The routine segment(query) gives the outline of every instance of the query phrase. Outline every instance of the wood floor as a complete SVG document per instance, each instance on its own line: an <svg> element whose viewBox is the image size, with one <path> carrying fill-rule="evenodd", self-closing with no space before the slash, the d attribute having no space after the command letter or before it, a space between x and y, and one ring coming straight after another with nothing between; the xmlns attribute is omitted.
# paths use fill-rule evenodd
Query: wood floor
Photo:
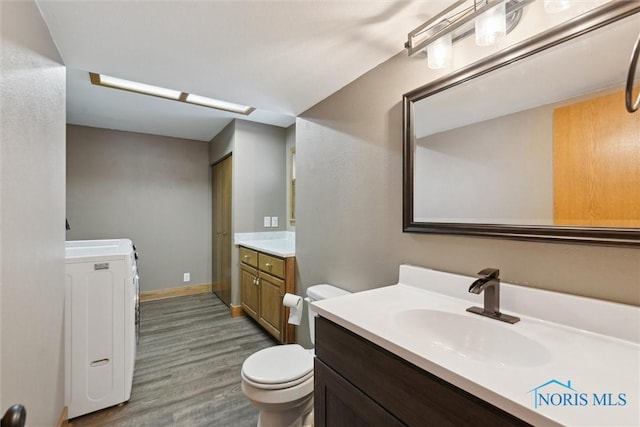
<svg viewBox="0 0 640 427"><path fill-rule="evenodd" d="M128 403L69 420L72 427L93 426L147 426L151 427L172 426L188 427L207 426L256 426L258 411L250 405L240 389L240 372L242 361L254 352L278 343L252 321L246 317L231 318L227 307L213 294L209 293L145 302L141 306L140 338L138 346L131 399Z"/></svg>

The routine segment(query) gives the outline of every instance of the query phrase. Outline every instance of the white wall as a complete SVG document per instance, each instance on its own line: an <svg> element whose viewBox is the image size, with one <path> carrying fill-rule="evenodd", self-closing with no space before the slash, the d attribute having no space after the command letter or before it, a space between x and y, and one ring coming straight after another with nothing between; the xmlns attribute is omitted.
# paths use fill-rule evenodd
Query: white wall
<svg viewBox="0 0 640 427"><path fill-rule="evenodd" d="M1 47L0 86L0 302L0 413L4 412L11 404L20 403L26 405L28 426L55 426L64 406L64 250L65 232L63 226L65 215L65 69L34 1L16 2L0 2L0 42Z"/></svg>
<svg viewBox="0 0 640 427"><path fill-rule="evenodd" d="M119 238L131 238L139 251L140 282L141 291L145 291L211 283L211 205L210 172L208 160L208 142L72 125L67 128L67 215L71 228L67 235L68 240ZM183 282L183 273L190 273L190 282Z"/></svg>
<svg viewBox="0 0 640 427"><path fill-rule="evenodd" d="M299 277L298 292L302 294L308 286L319 283L331 283L351 291L359 291L397 283L399 264L407 263L473 276L484 267L501 268L501 276L506 282L631 304L640 305L640 249L525 242L494 239L402 233L402 94L430 82L436 75L428 70L423 59L407 57L406 52L401 52L302 114L296 121L297 185L296 253ZM298 342L309 346L307 324L298 328Z"/></svg>

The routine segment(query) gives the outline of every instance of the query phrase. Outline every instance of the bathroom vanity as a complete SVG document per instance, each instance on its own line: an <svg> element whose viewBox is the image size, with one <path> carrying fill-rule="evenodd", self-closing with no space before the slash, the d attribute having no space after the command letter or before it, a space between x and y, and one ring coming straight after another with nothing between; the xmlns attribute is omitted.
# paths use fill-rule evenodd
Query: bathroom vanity
<svg viewBox="0 0 640 427"><path fill-rule="evenodd" d="M522 426L529 424L459 388L407 362L388 351L322 317L316 320L316 334L317 338L315 368L315 425L319 427L342 425L370 425L383 426L426 425Z"/></svg>
<svg viewBox="0 0 640 427"><path fill-rule="evenodd" d="M316 322L315 419L318 426L353 425L640 425L640 308L502 283L501 291L501 311L521 317L519 322L510 324L467 312L466 307L481 304L482 296L470 294L468 288L475 278L402 265L398 284L313 303L313 308L321 317Z"/></svg>
<svg viewBox="0 0 640 427"><path fill-rule="evenodd" d="M243 311L255 320L267 331L282 343L290 343L295 341L295 326L287 323L289 309L283 306L282 301L285 293L295 293L295 250L291 239L283 238L264 238L272 236L276 233L255 233L259 236L253 236L248 239L235 239L239 244L241 299Z"/></svg>

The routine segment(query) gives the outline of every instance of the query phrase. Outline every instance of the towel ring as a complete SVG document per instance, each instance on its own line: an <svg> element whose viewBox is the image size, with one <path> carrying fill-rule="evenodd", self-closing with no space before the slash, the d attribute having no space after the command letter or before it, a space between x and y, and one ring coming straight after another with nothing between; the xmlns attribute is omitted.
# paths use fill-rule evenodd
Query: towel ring
<svg viewBox="0 0 640 427"><path fill-rule="evenodd" d="M640 109L640 94L634 103L632 103L633 91L633 86L635 77L635 73L640 52L640 34L634 46L631 58L630 66L627 78L626 86L625 97L626 108L628 112L633 113Z"/></svg>

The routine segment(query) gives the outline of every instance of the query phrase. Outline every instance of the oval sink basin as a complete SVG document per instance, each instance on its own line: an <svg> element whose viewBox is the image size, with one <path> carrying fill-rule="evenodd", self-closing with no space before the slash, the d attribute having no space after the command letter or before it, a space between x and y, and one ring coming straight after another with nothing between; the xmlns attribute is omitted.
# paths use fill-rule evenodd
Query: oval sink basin
<svg viewBox="0 0 640 427"><path fill-rule="evenodd" d="M511 329L518 325L511 325L479 316L460 314L436 310L422 309L414 309L400 312L394 317L399 329L405 334L409 334L414 340L427 341L431 345L447 352L455 354L459 357L468 358L487 363L509 366L537 366L547 363L551 357L549 351L541 344Z"/></svg>

